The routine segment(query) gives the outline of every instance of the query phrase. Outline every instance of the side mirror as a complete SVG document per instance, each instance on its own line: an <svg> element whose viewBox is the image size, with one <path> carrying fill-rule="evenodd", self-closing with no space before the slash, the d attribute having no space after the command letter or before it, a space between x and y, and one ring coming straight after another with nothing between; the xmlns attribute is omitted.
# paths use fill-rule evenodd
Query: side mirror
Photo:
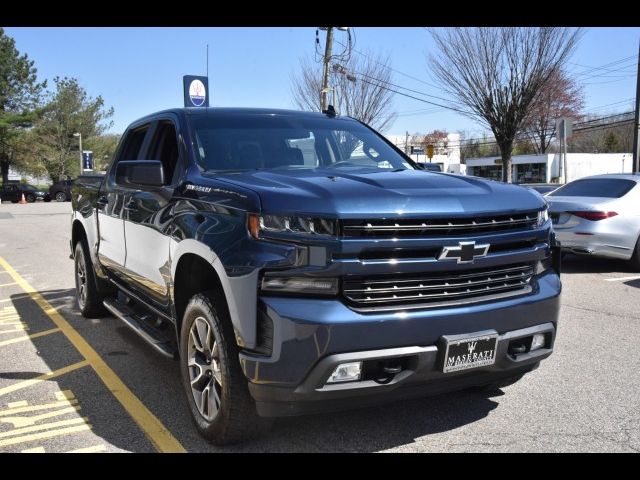
<svg viewBox="0 0 640 480"><path fill-rule="evenodd" d="M164 185L164 172L162 162L155 160L137 160L133 161L122 161L117 164L116 173L116 183L121 186L130 187L159 187Z"/></svg>

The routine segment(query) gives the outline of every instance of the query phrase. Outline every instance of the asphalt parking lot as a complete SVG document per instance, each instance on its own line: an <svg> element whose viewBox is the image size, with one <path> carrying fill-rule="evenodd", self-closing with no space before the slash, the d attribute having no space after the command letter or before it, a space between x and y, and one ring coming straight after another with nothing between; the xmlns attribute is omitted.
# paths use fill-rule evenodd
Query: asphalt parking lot
<svg viewBox="0 0 640 480"><path fill-rule="evenodd" d="M630 272L624 262L566 257L562 311L554 355L521 381L493 395L463 392L335 414L279 419L269 436L244 444L219 450L202 440L193 427L179 377L178 363L161 357L113 317L87 321L77 313L74 298L73 264L69 257L71 204L51 202L24 205L0 204L0 452L109 452L120 451L143 452L168 451L211 452L217 451L460 452L552 451L575 452L640 452L640 366L640 273Z"/></svg>

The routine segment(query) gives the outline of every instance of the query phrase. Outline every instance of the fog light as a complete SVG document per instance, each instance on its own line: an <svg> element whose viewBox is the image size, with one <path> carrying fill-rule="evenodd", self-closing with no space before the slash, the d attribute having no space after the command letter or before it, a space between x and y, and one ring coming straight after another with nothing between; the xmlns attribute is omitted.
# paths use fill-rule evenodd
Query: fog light
<svg viewBox="0 0 640 480"><path fill-rule="evenodd" d="M360 379L361 375L362 366L362 362L352 362L348 363L344 363L337 366L329 378L326 383L338 383L343 382L356 381Z"/></svg>
<svg viewBox="0 0 640 480"><path fill-rule="evenodd" d="M530 349L530 351L538 350L539 349L544 348L545 344L545 335L540 333L534 335L532 341Z"/></svg>

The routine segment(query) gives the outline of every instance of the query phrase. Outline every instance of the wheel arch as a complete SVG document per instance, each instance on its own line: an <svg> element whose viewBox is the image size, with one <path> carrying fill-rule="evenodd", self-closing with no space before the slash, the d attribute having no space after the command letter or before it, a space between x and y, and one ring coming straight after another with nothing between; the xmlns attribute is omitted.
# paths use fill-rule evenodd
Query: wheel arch
<svg viewBox="0 0 640 480"><path fill-rule="evenodd" d="M210 290L218 290L224 297L238 346L245 348L252 348L256 347L257 301L257 270L248 275L233 277L228 276L222 263L213 250L200 242L192 239L186 239L176 244L172 252L171 277L172 282L171 293L175 316L177 333L179 335L184 310L190 298L195 294Z"/></svg>

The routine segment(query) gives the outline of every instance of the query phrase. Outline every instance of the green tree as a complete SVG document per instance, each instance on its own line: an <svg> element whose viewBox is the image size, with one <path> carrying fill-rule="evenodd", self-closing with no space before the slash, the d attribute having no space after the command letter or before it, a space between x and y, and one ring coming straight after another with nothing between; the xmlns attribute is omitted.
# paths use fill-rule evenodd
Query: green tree
<svg viewBox="0 0 640 480"><path fill-rule="evenodd" d="M103 134L105 135L96 136L89 139L85 145L83 142L83 147L89 150L93 151L94 159L94 170L97 171L106 170L111 162L120 138L120 135L112 134Z"/></svg>
<svg viewBox="0 0 640 480"><path fill-rule="evenodd" d="M80 173L78 143L78 139L72 135L77 132L81 133L83 142L91 141L92 137L99 136L112 125L113 108L106 108L102 96L90 97L86 91L75 78L65 78L54 77L55 91L50 93L49 100L45 106L42 120L37 127L38 136L46 150L43 160L44 166L52 181L57 181L68 176L75 176Z"/></svg>
<svg viewBox="0 0 640 480"><path fill-rule="evenodd" d="M46 86L46 82L38 83L37 78L37 70L34 66L34 61L30 60L26 54L22 54L16 49L14 40L5 34L4 29L0 27L0 172L3 182L7 182L9 168L20 156L23 149L16 146L21 142L17 137L24 133L25 129L30 127L39 114L38 106L41 99L41 93Z"/></svg>

